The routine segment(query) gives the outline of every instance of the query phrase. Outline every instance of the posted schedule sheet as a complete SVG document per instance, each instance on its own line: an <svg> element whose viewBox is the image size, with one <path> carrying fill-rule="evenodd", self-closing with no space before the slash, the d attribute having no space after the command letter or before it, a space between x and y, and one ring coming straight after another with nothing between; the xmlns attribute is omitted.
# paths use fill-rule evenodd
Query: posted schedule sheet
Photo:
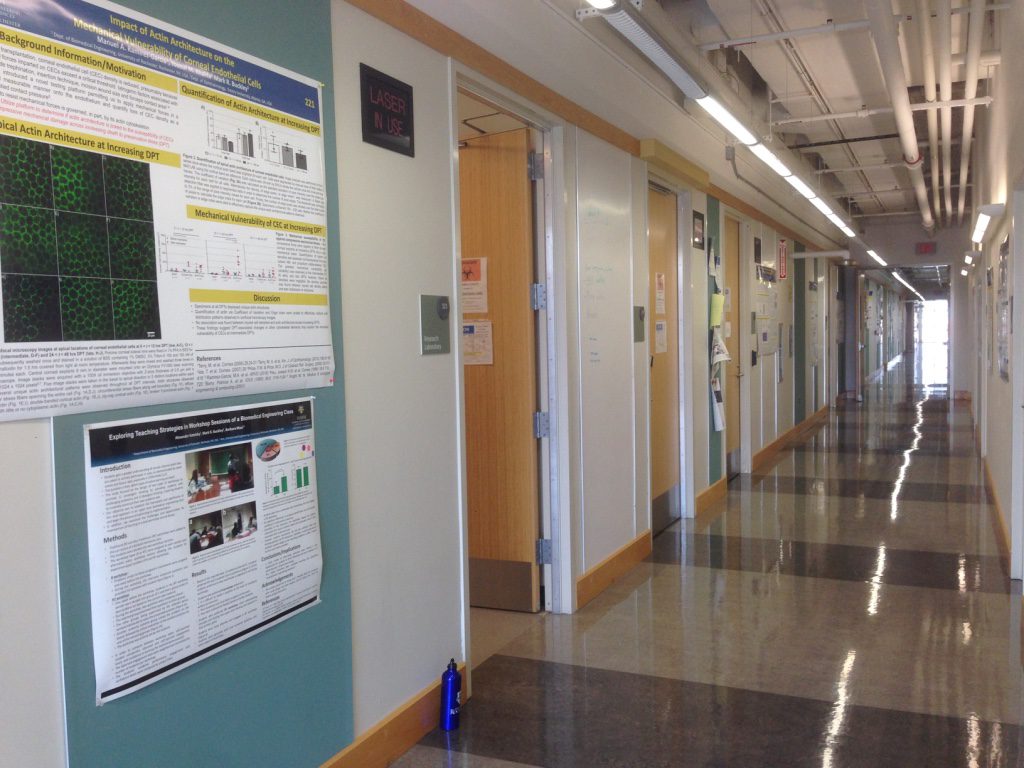
<svg viewBox="0 0 1024 768"><path fill-rule="evenodd" d="M312 399L304 399L85 426L87 515L93 642L98 704L124 696L319 602L322 563L317 494Z"/></svg>
<svg viewBox="0 0 1024 768"><path fill-rule="evenodd" d="M325 173L320 84L312 80L111 3L76 0L0 0L0 420L332 384L334 371L328 289Z"/></svg>

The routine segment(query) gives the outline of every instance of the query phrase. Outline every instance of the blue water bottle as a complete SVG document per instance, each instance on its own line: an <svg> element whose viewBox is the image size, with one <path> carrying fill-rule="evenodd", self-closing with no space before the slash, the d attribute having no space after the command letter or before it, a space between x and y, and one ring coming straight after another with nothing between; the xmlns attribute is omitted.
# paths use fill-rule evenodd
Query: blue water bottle
<svg viewBox="0 0 1024 768"><path fill-rule="evenodd" d="M442 731L450 731L459 728L459 719L461 692L461 676L453 658L441 678L441 701L440 722L439 726Z"/></svg>

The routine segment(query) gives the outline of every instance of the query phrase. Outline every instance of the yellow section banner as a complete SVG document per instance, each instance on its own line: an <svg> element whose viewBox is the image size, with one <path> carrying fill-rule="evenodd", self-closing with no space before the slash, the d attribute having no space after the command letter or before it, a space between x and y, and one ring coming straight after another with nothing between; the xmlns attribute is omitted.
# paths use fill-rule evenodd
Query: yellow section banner
<svg viewBox="0 0 1024 768"><path fill-rule="evenodd" d="M189 293L191 303L255 304L266 304L312 306L327 306L329 297L325 294L311 294L280 292L259 292L235 290L203 289L191 288Z"/></svg>
<svg viewBox="0 0 1024 768"><path fill-rule="evenodd" d="M96 70L170 92L176 92L178 81L174 78L113 59L22 32L3 28L0 31L0 44L62 61L68 63Z"/></svg>
<svg viewBox="0 0 1024 768"><path fill-rule="evenodd" d="M181 167L181 158L179 154L128 143L99 136L23 121L0 114L0 133L36 141L65 146L151 163L175 167Z"/></svg>
<svg viewBox="0 0 1024 768"><path fill-rule="evenodd" d="M326 227L322 225L264 216L256 214L242 213L192 205L187 205L187 216L192 219L217 222L234 225L238 225L322 237L326 237Z"/></svg>
<svg viewBox="0 0 1024 768"><path fill-rule="evenodd" d="M297 117L250 102L238 99L191 83L180 82L180 91L182 95L245 114L253 118L275 123L282 126L307 133L312 136L319 136L321 132L320 125Z"/></svg>

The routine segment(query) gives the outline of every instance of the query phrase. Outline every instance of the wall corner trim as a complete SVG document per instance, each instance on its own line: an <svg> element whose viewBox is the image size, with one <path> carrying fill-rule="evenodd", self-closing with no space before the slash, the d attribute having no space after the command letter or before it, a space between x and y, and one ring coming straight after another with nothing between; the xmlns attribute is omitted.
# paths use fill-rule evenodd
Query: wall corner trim
<svg viewBox="0 0 1024 768"><path fill-rule="evenodd" d="M710 177L707 171L680 154L655 139L641 139L640 144L640 158L646 161L650 166L667 175L674 181L685 187L689 186L706 193L710 185Z"/></svg>
<svg viewBox="0 0 1024 768"><path fill-rule="evenodd" d="M440 678L392 712L336 755L323 763L319 768L384 768L415 745L425 735L437 727L440 710ZM465 664L461 662L458 667L464 681L468 679ZM464 682L462 699L463 703L469 699L469 688Z"/></svg>
<svg viewBox="0 0 1024 768"><path fill-rule="evenodd" d="M650 554L653 546L652 532L648 530L610 555L578 578L576 582L577 610L590 602Z"/></svg>

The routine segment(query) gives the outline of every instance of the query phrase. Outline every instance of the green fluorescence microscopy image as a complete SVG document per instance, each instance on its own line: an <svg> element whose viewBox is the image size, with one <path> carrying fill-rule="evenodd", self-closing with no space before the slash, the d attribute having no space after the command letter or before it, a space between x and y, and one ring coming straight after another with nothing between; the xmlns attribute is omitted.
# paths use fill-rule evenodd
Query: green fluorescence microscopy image
<svg viewBox="0 0 1024 768"><path fill-rule="evenodd" d="M54 217L52 210L14 205L0 205L0 273L25 273L41 275L51 275L57 273L57 256Z"/></svg>
<svg viewBox="0 0 1024 768"><path fill-rule="evenodd" d="M106 221L105 217L76 213L60 212L56 215L59 270L61 276L91 277L110 277Z"/></svg>
<svg viewBox="0 0 1024 768"><path fill-rule="evenodd" d="M51 153L52 175L54 207L60 210L105 215L102 156L66 147L53 146Z"/></svg>
<svg viewBox="0 0 1024 768"><path fill-rule="evenodd" d="M143 163L119 158L105 157L103 161L107 215L114 217L152 221L153 215L149 165Z"/></svg>
<svg viewBox="0 0 1024 768"><path fill-rule="evenodd" d="M53 204L50 166L50 145L6 136L0 136L0 202L48 208Z"/></svg>
<svg viewBox="0 0 1024 768"><path fill-rule="evenodd" d="M111 298L111 285L110 280L73 277L61 277L60 282L60 311L64 341L102 340L114 338L113 317Z"/></svg>
<svg viewBox="0 0 1024 768"><path fill-rule="evenodd" d="M61 328L59 289L57 277L30 275L6 274L0 278L3 306L4 328L5 341L19 343L60 341L62 337Z"/></svg>
<svg viewBox="0 0 1024 768"><path fill-rule="evenodd" d="M157 283L148 281L113 280L112 285L114 316L115 338L119 340L160 338L160 322Z"/></svg>
<svg viewBox="0 0 1024 768"><path fill-rule="evenodd" d="M153 226L150 222L111 218L107 222L111 277L135 280L156 280L156 263L155 240Z"/></svg>

